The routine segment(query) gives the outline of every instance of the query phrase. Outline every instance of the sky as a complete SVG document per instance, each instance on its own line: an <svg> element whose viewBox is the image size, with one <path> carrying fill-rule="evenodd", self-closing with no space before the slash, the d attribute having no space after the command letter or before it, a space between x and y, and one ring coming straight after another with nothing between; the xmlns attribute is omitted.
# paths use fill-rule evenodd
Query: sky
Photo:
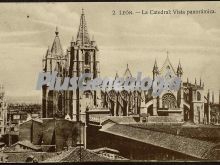
<svg viewBox="0 0 220 165"><path fill-rule="evenodd" d="M56 25L59 30L59 35L64 52L70 44L72 37L76 38L82 8L84 8L90 38L94 37L98 45L101 76L114 77L116 72L122 76L128 64L133 76L136 77L136 73L140 71L146 76L152 76L152 68L156 58L159 68L162 67L167 55L168 50L170 61L176 70L179 61L180 59L183 69L183 81L187 78L193 83L196 77L199 83L200 76L205 85L205 88L215 92L215 101L218 101L218 92L220 88L220 14L220 2L160 2L118 3L114 2L108 3L82 3L0 3L0 59L1 63L0 68L0 82L4 84L7 96L11 97L36 96L40 101L41 95L41 91L35 90L38 75L42 70L42 59L46 52L48 46L51 46L55 36ZM130 15L112 15L112 11L127 10L138 11L155 9L156 10L169 9L181 9L186 10L213 9L217 12L215 14L187 15L142 15L138 14Z"/></svg>

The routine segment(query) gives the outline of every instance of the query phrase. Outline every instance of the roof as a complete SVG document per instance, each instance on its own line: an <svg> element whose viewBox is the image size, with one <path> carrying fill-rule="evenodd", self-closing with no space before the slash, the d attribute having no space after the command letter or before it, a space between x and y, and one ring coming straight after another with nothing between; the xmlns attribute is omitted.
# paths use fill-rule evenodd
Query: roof
<svg viewBox="0 0 220 165"><path fill-rule="evenodd" d="M100 161L104 162L108 161L112 161L111 160L101 156L82 147L78 147L74 148L71 148L67 151L65 151L60 154L56 156L45 160L44 162L78 162L83 161L83 162Z"/></svg>
<svg viewBox="0 0 220 165"><path fill-rule="evenodd" d="M167 69L171 70L171 73L176 74L176 73L169 59L169 58L168 54L167 57L160 71L160 74L166 74L167 73Z"/></svg>
<svg viewBox="0 0 220 165"><path fill-rule="evenodd" d="M82 13L81 15L79 29L77 35L77 40L81 41L82 45L86 44L90 44L90 39L87 28L85 17L84 11L82 9Z"/></svg>
<svg viewBox="0 0 220 165"><path fill-rule="evenodd" d="M103 148L99 148L91 150L92 151L98 153L96 152L106 151L113 152L118 154L119 152L119 151L111 148L105 147L101 147Z"/></svg>
<svg viewBox="0 0 220 165"><path fill-rule="evenodd" d="M52 56L57 56L55 57L61 56L59 57L63 56L63 51L59 37L58 33L59 34L57 27L56 30L55 34L56 34L54 41L52 45L51 52Z"/></svg>
<svg viewBox="0 0 220 165"><path fill-rule="evenodd" d="M164 148L170 150L178 152L183 154L202 159L204 159L209 156L209 154L216 145L215 143L203 141L202 140L194 139L166 133L149 130L133 126L119 124L115 124L109 127L103 127L100 131L108 133L137 141L156 146Z"/></svg>
<svg viewBox="0 0 220 165"><path fill-rule="evenodd" d="M11 148L17 145L18 144L29 148L38 151L36 150L40 150L42 148L39 146L37 146L33 144L29 141L27 140L23 140L25 141L19 141L8 148L5 149L4 152L11 152L15 151Z"/></svg>
<svg viewBox="0 0 220 165"><path fill-rule="evenodd" d="M186 87L191 87L193 89L203 89L203 87L197 84L193 84L188 82L183 82L183 86Z"/></svg>
<svg viewBox="0 0 220 165"><path fill-rule="evenodd" d="M39 123L43 123L42 119L36 118L31 118L27 120L20 124L21 125L29 121L34 121Z"/></svg>
<svg viewBox="0 0 220 165"><path fill-rule="evenodd" d="M27 152L22 152L16 153L10 152L12 153L7 153L8 157L8 162L11 163L22 163L26 162L26 161L29 156L33 156L35 158L40 162L41 162L46 159L47 159L56 155L56 153L52 152L28 152L28 155Z"/></svg>
<svg viewBox="0 0 220 165"><path fill-rule="evenodd" d="M41 147L39 146L37 146L33 144L29 141L27 140L23 140L25 141L19 141L16 143L15 144L15 145L18 144L25 146L32 149L37 150L41 149Z"/></svg>
<svg viewBox="0 0 220 165"><path fill-rule="evenodd" d="M102 121L103 121L102 124L103 125L108 122L111 122L119 124L128 124L135 123L139 122L140 118L139 117L125 116L107 116L109 117L105 117Z"/></svg>

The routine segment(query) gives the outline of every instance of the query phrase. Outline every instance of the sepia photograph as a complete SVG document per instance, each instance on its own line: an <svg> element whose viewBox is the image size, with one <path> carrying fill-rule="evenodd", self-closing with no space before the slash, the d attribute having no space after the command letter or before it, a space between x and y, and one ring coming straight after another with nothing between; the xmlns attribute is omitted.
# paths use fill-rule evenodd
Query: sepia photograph
<svg viewBox="0 0 220 165"><path fill-rule="evenodd" d="M29 2L19 2L0 3L0 152L0 163L41 163L112 162L189 162L220 161L220 14L220 2L190 2Z"/></svg>

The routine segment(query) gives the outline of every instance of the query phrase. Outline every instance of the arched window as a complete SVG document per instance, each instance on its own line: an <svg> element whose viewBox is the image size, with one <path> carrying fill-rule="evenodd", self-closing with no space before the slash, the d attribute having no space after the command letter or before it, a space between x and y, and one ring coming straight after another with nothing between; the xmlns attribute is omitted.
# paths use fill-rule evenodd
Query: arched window
<svg viewBox="0 0 220 165"><path fill-rule="evenodd" d="M164 94L162 98L162 104L163 108L167 108L170 109L178 107L177 106L177 102L174 95L170 93L166 93L168 94Z"/></svg>
<svg viewBox="0 0 220 165"><path fill-rule="evenodd" d="M200 92L197 92L197 100L200 101L201 101L201 96Z"/></svg>
<svg viewBox="0 0 220 165"><path fill-rule="evenodd" d="M89 52L85 52L85 65L89 65L90 61L90 56Z"/></svg>

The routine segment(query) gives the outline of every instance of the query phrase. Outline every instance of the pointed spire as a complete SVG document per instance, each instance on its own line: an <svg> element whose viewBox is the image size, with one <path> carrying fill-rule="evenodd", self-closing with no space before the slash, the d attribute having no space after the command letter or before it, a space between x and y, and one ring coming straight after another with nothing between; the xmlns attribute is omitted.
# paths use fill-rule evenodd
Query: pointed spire
<svg viewBox="0 0 220 165"><path fill-rule="evenodd" d="M130 70L128 65L127 63L127 67L124 74L124 78L132 77L131 71Z"/></svg>
<svg viewBox="0 0 220 165"><path fill-rule="evenodd" d="M80 40L82 45L86 44L90 44L90 40L88 32L85 18L84 9L82 9L82 13L81 15L79 29L77 35L77 39L79 42Z"/></svg>
<svg viewBox="0 0 220 165"><path fill-rule="evenodd" d="M119 77L117 70L116 72L115 79Z"/></svg>
<svg viewBox="0 0 220 165"><path fill-rule="evenodd" d="M57 26L56 29L55 34L56 34L53 44L52 43L51 54L54 56L63 56L63 51L60 40L58 34L59 34Z"/></svg>
<svg viewBox="0 0 220 165"><path fill-rule="evenodd" d="M157 68L157 60L155 58L154 68Z"/></svg>
<svg viewBox="0 0 220 165"><path fill-rule="evenodd" d="M201 76L200 79L200 86L202 86Z"/></svg>
<svg viewBox="0 0 220 165"><path fill-rule="evenodd" d="M159 73L157 63L157 61L156 58L154 64L153 69L153 73L159 74L157 73Z"/></svg>
<svg viewBox="0 0 220 165"><path fill-rule="evenodd" d="M179 63L177 69L177 74L178 76L182 76L183 72L182 67L180 62L180 58L179 60Z"/></svg>
<svg viewBox="0 0 220 165"><path fill-rule="evenodd" d="M155 77L159 74L159 70L157 65L157 61L156 58L154 63L153 70L153 79L155 79Z"/></svg>
<svg viewBox="0 0 220 165"><path fill-rule="evenodd" d="M197 82L195 77L195 85L197 85Z"/></svg>
<svg viewBox="0 0 220 165"><path fill-rule="evenodd" d="M48 48L46 52L45 58L49 57L51 55L50 46L48 46Z"/></svg>

